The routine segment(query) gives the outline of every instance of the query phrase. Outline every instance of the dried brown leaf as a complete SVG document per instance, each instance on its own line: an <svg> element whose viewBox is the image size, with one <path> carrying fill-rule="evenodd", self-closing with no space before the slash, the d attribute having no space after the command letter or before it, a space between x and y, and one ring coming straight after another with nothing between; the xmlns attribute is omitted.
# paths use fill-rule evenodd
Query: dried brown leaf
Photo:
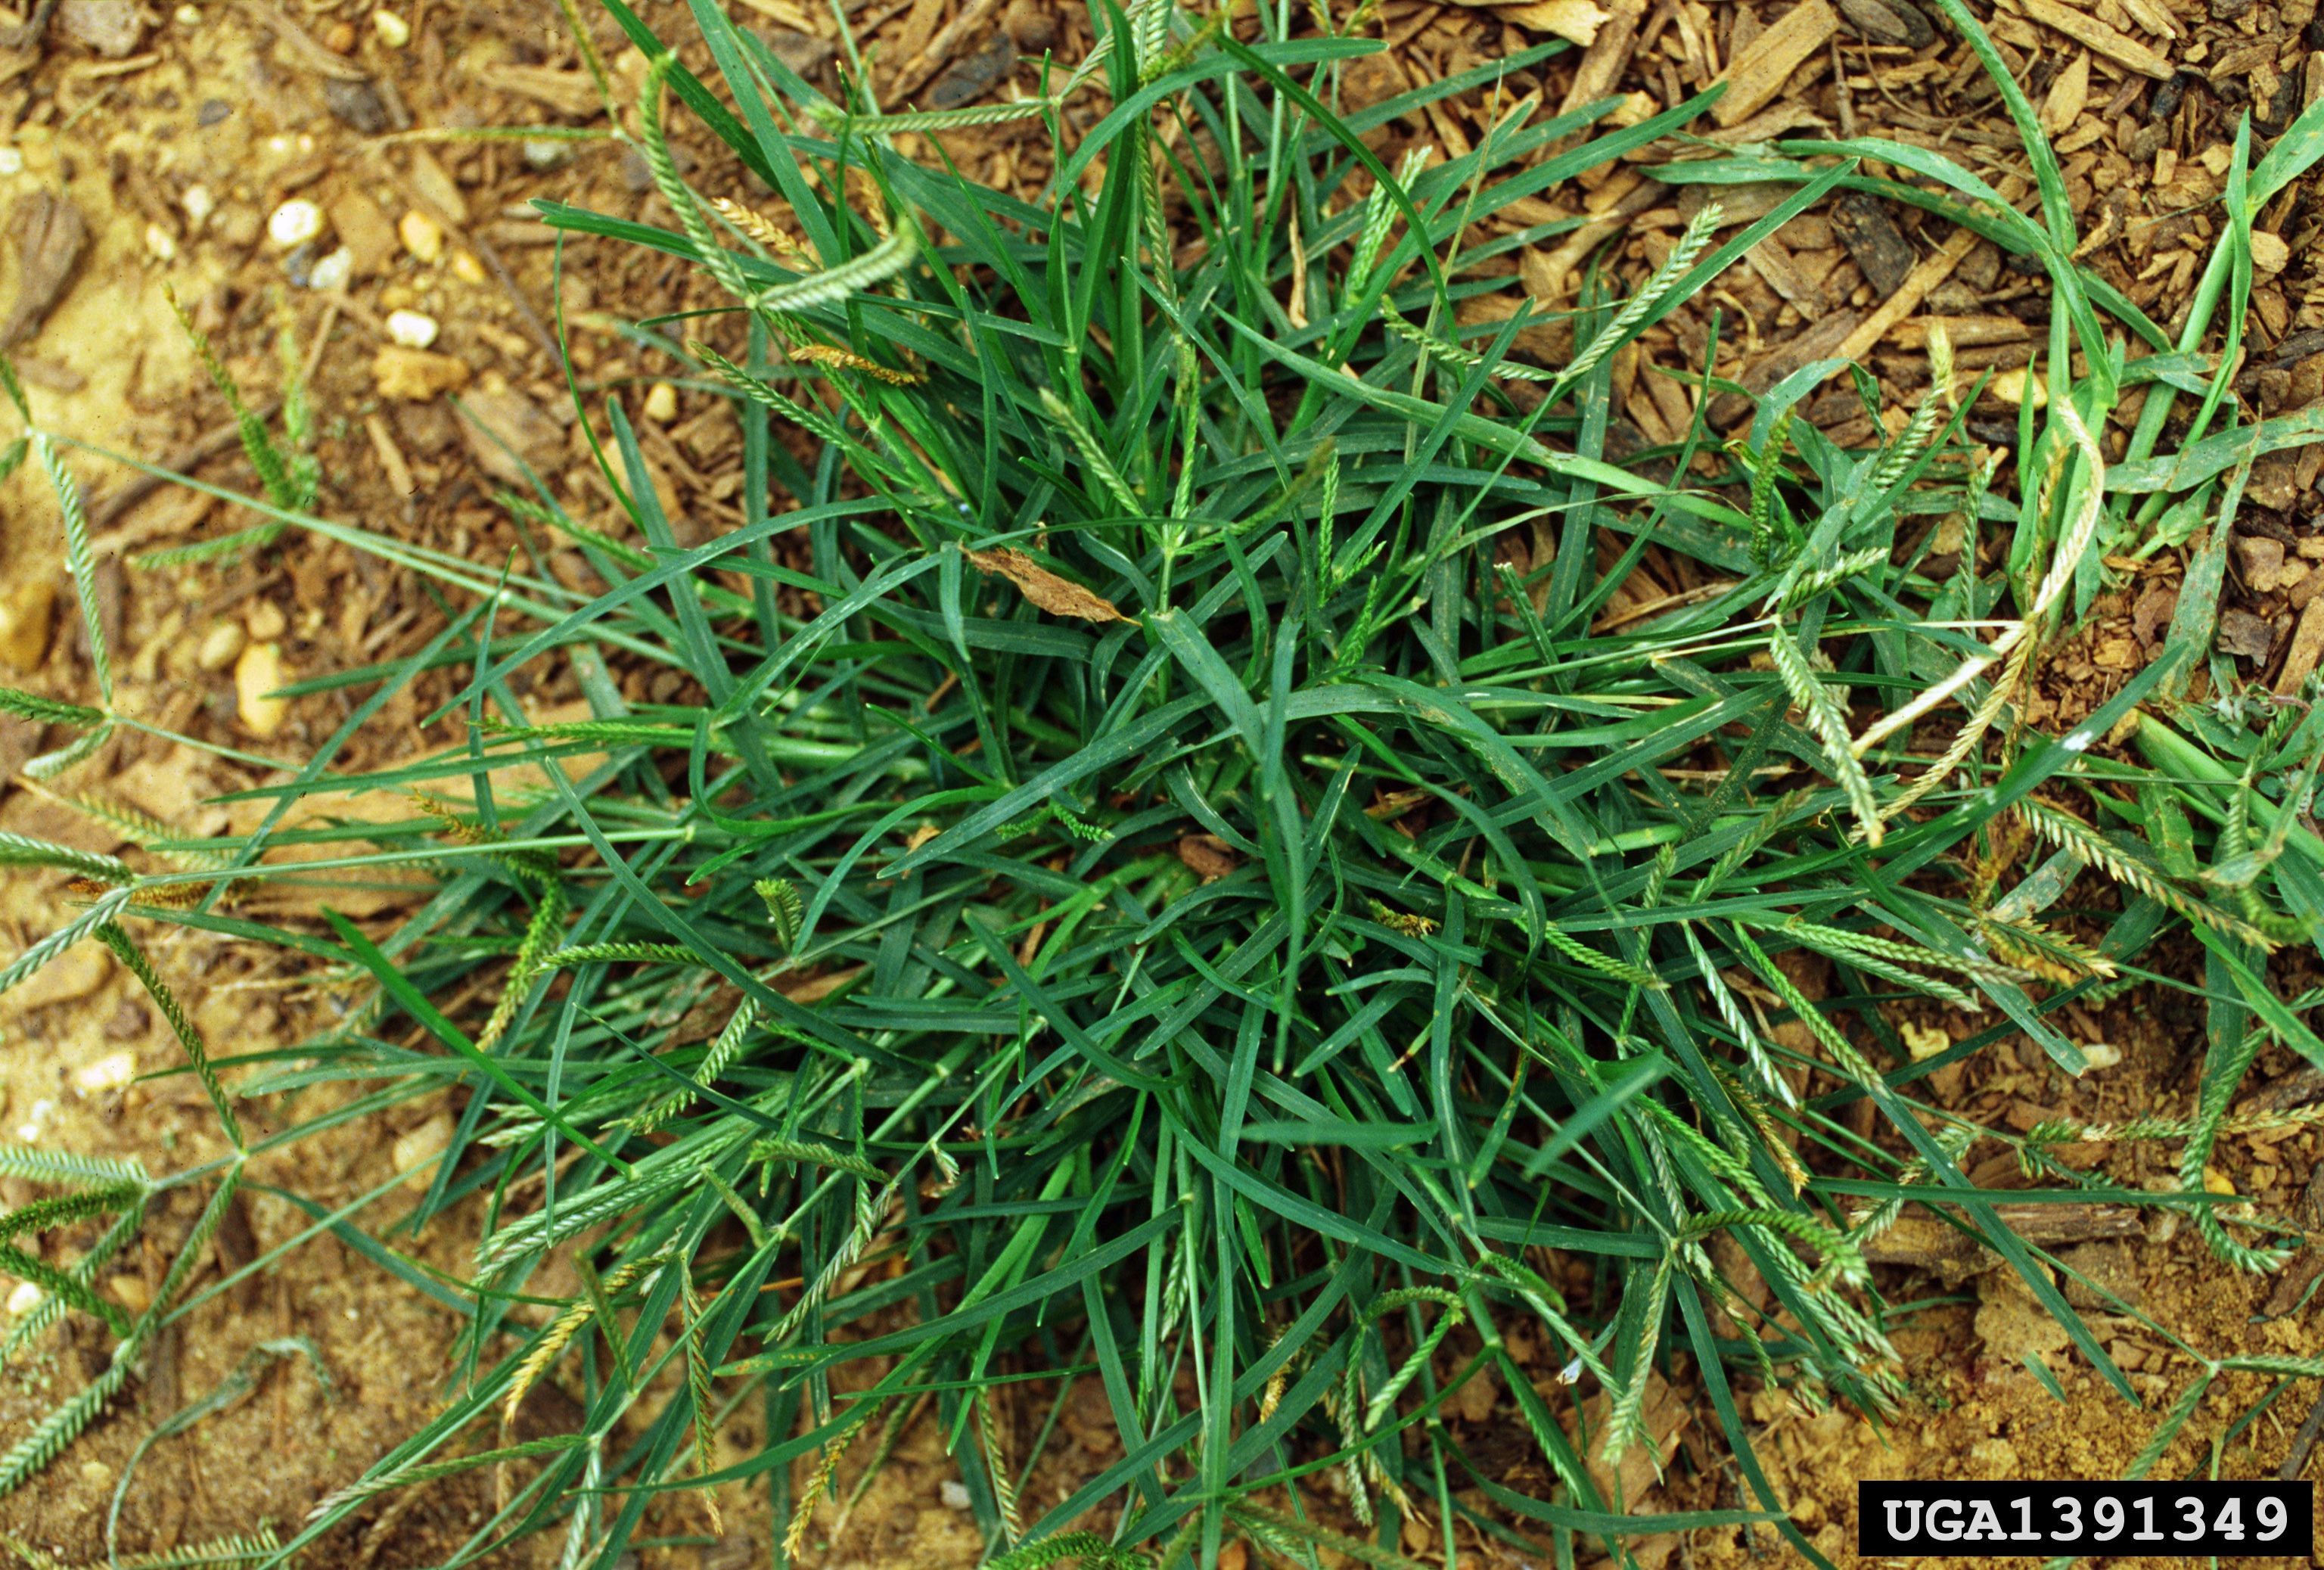
<svg viewBox="0 0 2324 1570"><path fill-rule="evenodd" d="M1179 859L1206 883L1223 878L1236 870L1240 864L1223 840L1215 836L1200 834L1184 836L1175 847Z"/></svg>
<svg viewBox="0 0 2324 1570"><path fill-rule="evenodd" d="M1037 607L1053 614L1102 623L1129 621L1111 601L1048 570L1020 551L1005 548L990 551L963 550L970 562L983 571L1009 578Z"/></svg>
<svg viewBox="0 0 2324 1570"><path fill-rule="evenodd" d="M819 1002L859 977L866 967L860 965L843 970L812 974L779 976L772 984L776 991L791 1002L805 1006Z"/></svg>

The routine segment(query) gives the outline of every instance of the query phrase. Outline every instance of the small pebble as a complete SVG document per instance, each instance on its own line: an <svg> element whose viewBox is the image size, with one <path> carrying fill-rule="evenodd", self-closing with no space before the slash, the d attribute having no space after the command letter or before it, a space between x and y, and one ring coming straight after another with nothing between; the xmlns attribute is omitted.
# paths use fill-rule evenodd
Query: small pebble
<svg viewBox="0 0 2324 1570"><path fill-rule="evenodd" d="M673 385L665 381L652 384L644 402L643 411L647 419L657 424L667 424L676 417L678 410L678 395Z"/></svg>
<svg viewBox="0 0 2324 1570"><path fill-rule="evenodd" d="M1010 0L1002 15L1002 29L1019 53L1037 55L1055 45L1058 33L1058 18L1042 0Z"/></svg>
<svg viewBox="0 0 2324 1570"><path fill-rule="evenodd" d="M245 633L241 623L223 619L205 636L197 651L197 663L201 670L211 672L222 671L234 663L246 642Z"/></svg>
<svg viewBox="0 0 2324 1570"><path fill-rule="evenodd" d="M75 1072L74 1083L83 1093L95 1094L124 1086L135 1077L135 1059L130 1052L121 1051L108 1055Z"/></svg>
<svg viewBox="0 0 2324 1570"><path fill-rule="evenodd" d="M432 264L441 256L443 249L443 230L434 220L415 209L406 212L398 224L399 235L406 250L421 263Z"/></svg>
<svg viewBox="0 0 2324 1570"><path fill-rule="evenodd" d="M54 26L63 37L112 60L124 59L135 52L143 38L146 21L136 0L61 0L54 14Z"/></svg>
<svg viewBox="0 0 2324 1570"><path fill-rule="evenodd" d="M390 338L397 345L416 349L427 349L438 337L439 326L436 319L423 313L406 309L391 312L386 324Z"/></svg>
<svg viewBox="0 0 2324 1570"><path fill-rule="evenodd" d="M379 204L360 189L346 189L328 204L327 214L335 235L349 248L356 275L365 277L376 276L388 271L401 249L396 231Z"/></svg>
<svg viewBox="0 0 2324 1570"><path fill-rule="evenodd" d="M287 619L281 608L271 600L260 598L252 601L244 617L244 623L253 640L264 641L280 638L287 629Z"/></svg>
<svg viewBox="0 0 2324 1570"><path fill-rule="evenodd" d="M309 277L309 286L316 290L333 291L344 290L352 279L354 268L354 254L346 246L342 245L315 263Z"/></svg>
<svg viewBox="0 0 2324 1570"><path fill-rule="evenodd" d="M449 355L392 346L383 346L374 356L374 371L379 394L385 399L423 403L447 392L456 392L466 386L472 374L465 362Z"/></svg>
<svg viewBox="0 0 2324 1570"><path fill-rule="evenodd" d="M14 148L0 148L0 175L11 175L21 172L23 167L23 162L22 152Z"/></svg>
<svg viewBox="0 0 2324 1570"><path fill-rule="evenodd" d="M275 245L288 249L312 240L322 231L322 214L316 203L303 199L294 199L281 203L269 218L267 227L269 237Z"/></svg>
<svg viewBox="0 0 2324 1570"><path fill-rule="evenodd" d="M167 229L156 222L148 222L143 236L146 250L158 260L167 262L173 260L177 252L176 241Z"/></svg>
<svg viewBox="0 0 2324 1570"><path fill-rule="evenodd" d="M174 14L174 19L180 25L189 28L198 25L203 18L198 6L189 4L180 5Z"/></svg>
<svg viewBox="0 0 2324 1570"><path fill-rule="evenodd" d="M295 287L303 288L309 285L317 259L314 245L311 242L296 246L282 258L283 275Z"/></svg>
<svg viewBox="0 0 2324 1570"><path fill-rule="evenodd" d="M217 208L216 198L206 185L195 184L188 188L181 199L182 206L191 224L198 228Z"/></svg>
<svg viewBox="0 0 2324 1570"><path fill-rule="evenodd" d="M549 171L561 167L571 160L569 146L562 141L548 139L530 139L522 143L522 156L527 166L537 171Z"/></svg>
<svg viewBox="0 0 2324 1570"><path fill-rule="evenodd" d="M137 1275L123 1274L113 1277L109 1285L115 1300L134 1314L141 1314L151 1305L151 1295L143 1279Z"/></svg>
<svg viewBox="0 0 2324 1570"><path fill-rule="evenodd" d="M347 81L330 79L323 84L323 96L327 108L335 117L363 135L376 135L387 130L392 123L384 101L371 80Z"/></svg>
<svg viewBox="0 0 2324 1570"><path fill-rule="evenodd" d="M968 1491L963 1483L955 1480L945 1480L940 1485L940 1498L945 1508L957 1511L969 1510L971 1501Z"/></svg>
<svg viewBox="0 0 2324 1570"><path fill-rule="evenodd" d="M45 1295L39 1287L30 1282L21 1282L11 1294L6 1302L7 1312L13 1316L20 1318L31 1313L40 1306Z"/></svg>
<svg viewBox="0 0 2324 1570"><path fill-rule="evenodd" d="M244 729L260 740L271 739L280 731L287 716L288 701L270 695L285 682L279 645L270 642L254 643L246 647L237 660L235 670L238 713Z"/></svg>
<svg viewBox="0 0 2324 1570"><path fill-rule="evenodd" d="M392 50L401 50L410 42L411 32L410 24L395 12L383 8L374 11L371 19L375 34L385 46Z"/></svg>
<svg viewBox="0 0 2324 1570"><path fill-rule="evenodd" d="M334 25L323 40L325 47L333 52L343 55L352 51L357 36L353 26L344 20Z"/></svg>
<svg viewBox="0 0 2324 1570"><path fill-rule="evenodd" d="M203 101L198 108L197 120L198 127L207 128L223 122L233 114L233 106L226 100L213 97Z"/></svg>
<svg viewBox="0 0 2324 1570"><path fill-rule="evenodd" d="M451 258L450 270L457 279L472 285L482 285L485 281L486 275L481 263L471 252L462 250L455 253Z"/></svg>

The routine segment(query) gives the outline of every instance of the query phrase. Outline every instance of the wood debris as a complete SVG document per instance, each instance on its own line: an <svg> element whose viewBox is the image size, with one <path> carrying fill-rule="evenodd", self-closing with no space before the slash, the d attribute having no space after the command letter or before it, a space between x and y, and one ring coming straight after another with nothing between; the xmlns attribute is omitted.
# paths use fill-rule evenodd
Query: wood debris
<svg viewBox="0 0 2324 1570"><path fill-rule="evenodd" d="M1839 235L1877 297L1884 300L1894 295L1909 275L1917 259L1878 199L1862 191L1849 190L1833 202L1830 217L1833 229Z"/></svg>
<svg viewBox="0 0 2324 1570"><path fill-rule="evenodd" d="M1562 114L1611 95L1631 60L1641 23L1647 10L1644 0L1614 0L1586 49L1558 110Z"/></svg>
<svg viewBox="0 0 2324 1570"><path fill-rule="evenodd" d="M4 324L0 322L0 348L11 347L35 331L63 292L88 240L88 229L78 208L64 198L46 190L33 190L19 198L10 209L10 226L17 236L19 261L15 300Z"/></svg>
<svg viewBox="0 0 2324 1570"><path fill-rule="evenodd" d="M1922 49L1934 41L1935 33L1926 16L1909 0L1839 0L1840 12L1853 29L1874 42Z"/></svg>
<svg viewBox="0 0 2324 1570"><path fill-rule="evenodd" d="M1561 37L1585 48L1593 44L1602 25L1609 19L1609 14L1592 0L1521 0L1517 4L1502 5L1498 11L1504 20L1536 32Z"/></svg>
<svg viewBox="0 0 2324 1570"><path fill-rule="evenodd" d="M585 119L595 116L602 107L594 83L585 71L510 64L496 64L484 68L482 78L491 87L540 102L567 116Z"/></svg>
<svg viewBox="0 0 2324 1570"><path fill-rule="evenodd" d="M1946 1265L1986 1269L2001 1260L1961 1231L1915 1203L1892 1226L1862 1242L1861 1251L1868 1262L1932 1269ZM2102 1204L2004 1203L1992 1207L2002 1224L2023 1242L2044 1248L2107 1238L2140 1236L2144 1224L2140 1211L2132 1205Z"/></svg>
<svg viewBox="0 0 2324 1570"><path fill-rule="evenodd" d="M2318 666L2319 655L2324 655L2324 594L2310 597L2298 622L2282 667L2271 688L2278 697L2293 697Z"/></svg>
<svg viewBox="0 0 2324 1570"><path fill-rule="evenodd" d="M1821 53L1838 29L1838 17L1825 0L1802 0L1735 58L1716 81L1726 83L1727 92L1711 106L1711 118L1720 126L1730 126L1766 107L1780 95L1795 69Z"/></svg>
<svg viewBox="0 0 2324 1570"><path fill-rule="evenodd" d="M2095 17L2057 0L2018 0L2029 18L2064 34L2124 68L2157 79L2168 78L2174 73L2172 65L2154 51Z"/></svg>

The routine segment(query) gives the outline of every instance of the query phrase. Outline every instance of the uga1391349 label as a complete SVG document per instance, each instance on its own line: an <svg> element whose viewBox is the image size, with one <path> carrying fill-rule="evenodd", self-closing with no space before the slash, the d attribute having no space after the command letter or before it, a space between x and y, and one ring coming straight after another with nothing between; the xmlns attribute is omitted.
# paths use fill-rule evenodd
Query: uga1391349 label
<svg viewBox="0 0 2324 1570"><path fill-rule="evenodd" d="M2310 1554L2313 1541L2313 1486L2306 1482L1867 1482L1858 1484L1858 1553L1946 1556L2048 1556L2062 1552L2275 1558Z"/></svg>

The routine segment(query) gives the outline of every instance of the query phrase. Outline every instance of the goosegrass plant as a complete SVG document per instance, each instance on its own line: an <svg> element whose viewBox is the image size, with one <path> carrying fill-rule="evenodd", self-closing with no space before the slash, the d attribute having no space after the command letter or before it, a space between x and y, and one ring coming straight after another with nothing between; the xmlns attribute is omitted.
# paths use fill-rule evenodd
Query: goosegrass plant
<svg viewBox="0 0 2324 1570"><path fill-rule="evenodd" d="M504 500L525 550L500 574L313 513L265 477L254 513L405 566L466 605L417 654L287 688L367 694L243 837L135 834L154 866L11 841L12 864L69 867L91 903L0 978L97 934L163 1003L234 1150L166 1178L35 1151L0 1155L69 1190L0 1223L16 1231L135 1215L159 1187L211 1183L214 1216L254 1153L407 1097L457 1092L457 1129L422 1198L391 1214L394 1179L340 1211L281 1197L465 1321L442 1410L270 1553L285 1563L383 1494L492 1467L495 1507L452 1563L547 1531L563 1565L613 1565L661 1503L715 1533L729 1484L766 1490L782 1563L816 1556L923 1413L941 1429L995 1564L1213 1565L1231 1538L1272 1562L1401 1564L1409 1523L1452 1560L1462 1526L1535 1553L1643 1529L1601 1463L1662 1448L1653 1381L1698 1385L1757 1509L1652 1517L1651 1530L1764 1520L1824 1563L1773 1501L1733 1379L1887 1414L1905 1394L1861 1242L1922 1199L1996 1247L2126 1399L2131 1386L1962 1165L1987 1130L1921 1097L1926 1075L2021 1035L2079 1072L2056 1010L2132 983L2159 937L2190 929L2204 947L2211 1054L2194 1115L2127 1131L2058 1123L2011 1140L2029 1170L2094 1196L2181 1205L2235 1265L2278 1263L2263 1219L2218 1214L2199 1176L2258 1045L2324 1049L2266 978L2269 950L2313 939L2324 846L2305 826L2324 719L2243 691L2188 595L2159 659L2057 736L2022 724L2028 686L2118 553L2225 531L2201 437L2169 466L2151 457L2172 391L2233 418L2202 329L2172 341L2080 265L2061 178L2014 82L1994 74L2027 134L2038 218L1941 157L1885 142L1784 143L1660 166L1671 181L1788 180L1794 194L1748 226L1708 205L1638 289L1592 268L1572 309L1494 312L1514 254L1582 221L1513 226L1518 202L1686 132L1709 95L1624 126L1612 99L1551 116L1514 85L1554 43L1354 111L1339 76L1377 44L1345 19L1262 5L1256 34L1158 4L1097 13L1099 47L1019 103L938 114L881 106L857 57L835 101L705 3L706 81L623 2L607 5L649 63L633 137L669 211L659 226L543 204L573 243L645 245L702 269L723 303L637 328L742 419L742 525L681 547L622 400L573 383L575 404L635 533L588 526L543 485ZM1843 451L1794 414L1808 392L1855 367L1809 365L1761 395L1745 435L1609 459L1616 359L1775 227L1842 185L1927 205L2042 263L2055 290L2047 384L1999 461L1961 439L1974 387L1932 334L1930 383L1876 449ZM134 922L289 943L362 988L346 1020L295 1050L213 1062L130 933ZM300 878L438 868L418 909L371 928L246 918L234 899L290 839L339 846ZM46 1303L113 1324L115 1364L9 1458L19 1482L97 1415L180 1302L173 1282L136 1321L55 1270ZM390 692L449 667L464 744L371 771L334 762ZM1443 1408L1476 1376L1494 1381L1554 1481L1527 1493L1475 1459ZM1055 171L1035 198L979 186L942 156L949 131L1038 121ZM1120 1452L1063 1500L1028 1488L1075 1379L1102 1388ZM2122 1194L2053 1159L2060 1141L2177 1138L2196 1179L2169 1197ZM2253 212L2324 148L2313 113L2231 187L2222 289L2237 308ZM1366 135L1456 94L1484 95L1490 129L1466 151L1379 160ZM680 176L669 135L690 119L775 200L704 199ZM483 1224L472 1276L444 1279L397 1243L456 1205ZM342 1108L246 1147L235 1100L361 1085ZM405 793L401 821L277 827L320 790ZM101 707L0 694L21 717L101 735L119 716L92 614ZM19 398L87 600L88 548L73 480ZM543 1381L582 1393L578 1431L518 1441L513 1418ZM1978 1033L1917 1061L1896 1033L1901 1010L1974 1013ZM2098 439L2125 388L2147 388L2136 452L2109 466ZM2085 870L2121 890L2102 939L2058 907ZM577 690L592 717L539 724L518 683ZM570 590L541 565L561 539L606 586ZM1693 563L1695 591L1648 590L1647 551ZM667 699L637 702L622 671L678 673ZM745 1411L761 1437L734 1455L715 1437ZM583 1290L542 1296L554 1261Z"/></svg>

